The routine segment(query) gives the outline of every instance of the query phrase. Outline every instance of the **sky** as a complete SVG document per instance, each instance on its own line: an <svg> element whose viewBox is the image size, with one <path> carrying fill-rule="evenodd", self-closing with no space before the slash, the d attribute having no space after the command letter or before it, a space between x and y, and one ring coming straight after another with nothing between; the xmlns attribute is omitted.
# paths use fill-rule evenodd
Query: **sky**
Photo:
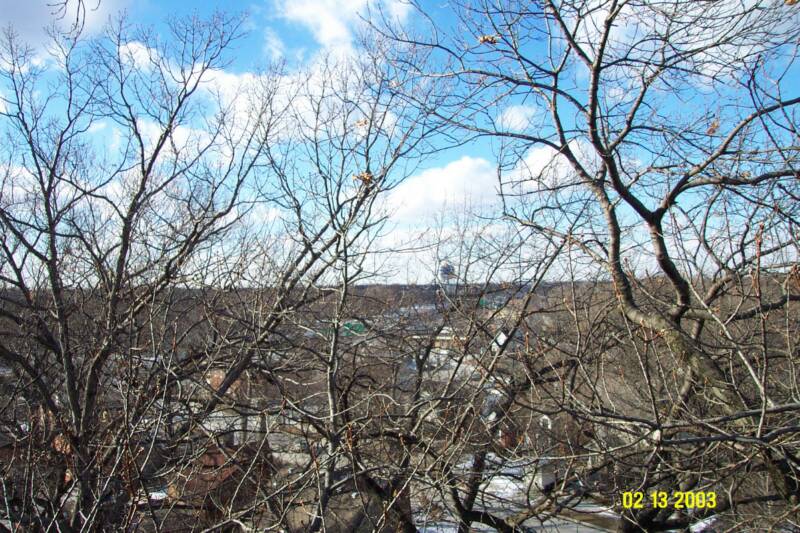
<svg viewBox="0 0 800 533"><path fill-rule="evenodd" d="M130 22L163 31L165 21L170 17L193 16L207 17L217 11L245 15L244 36L235 43L230 54L231 63L226 70L237 75L256 71L274 61L285 60L289 66L302 66L317 54L351 49L368 5L375 6L404 22L412 10L404 0L335 0L265 0L258 2L215 0L187 1L181 0L87 0L86 33L90 35L100 32L109 19L124 13ZM473 146L466 149L454 150L442 157L432 157L422 169L427 179L446 172L449 177L446 185L438 187L431 200L440 205L464 193L470 195L485 188L486 183L473 183L477 173L482 181L492 170L487 167L491 152L487 146ZM55 20L56 9L51 5L55 0L0 0L0 26L11 25L23 39L35 47L42 45L48 38L43 28ZM506 110L506 121L519 124L531 109ZM414 198L408 209L407 217L415 217L428 208L419 204L419 198ZM408 193L414 197L420 183L410 183ZM455 177L449 172L455 169L461 170L462 180ZM431 3L433 14L444 5Z"/></svg>
<svg viewBox="0 0 800 533"><path fill-rule="evenodd" d="M231 62L226 68L226 74L245 76L266 67L270 62L285 61L289 69L304 66L318 54L330 52L335 54L350 51L368 5L402 21L410 15L410 7L402 0L275 0L246 2L211 0L192 2L169 0L87 0L85 35L97 35L110 19L125 13L130 23L152 28L158 33L163 32L167 18L197 15L204 18L217 11L245 14L244 36L236 42L229 55ZM481 206L497 203L495 170L490 147L484 143L452 149L426 158L404 182L390 193L386 200L386 207L392 213L388 227L392 244L401 246L419 242L419 236L438 224L442 212L463 210L465 204ZM58 20L51 0L0 0L0 26L10 25L22 39L40 51L48 40L44 27ZM436 260L428 255L425 268L399 266L403 278L428 281L436 270ZM505 121L515 125L525 121L529 110L520 108L519 114L506 112ZM59 23L73 20L74 11L69 10ZM434 14L440 5L431 4ZM96 126L98 133L105 125L100 124Z"/></svg>
<svg viewBox="0 0 800 533"><path fill-rule="evenodd" d="M207 16L217 10L246 14L245 34L233 47L225 75L244 77L273 62L285 61L289 69L304 67L321 53L347 53L353 49L366 9L380 9L389 16L406 23L415 15L404 0L261 0L245 1L199 0L191 2L174 0L87 0L86 32L90 35L99 33L108 19L124 12L131 23L152 27L157 33L163 32L167 18L196 15ZM387 195L387 205L391 213L389 239L393 244L410 245L419 241L419 236L435 228L444 213L464 213L468 208L486 212L499 207L495 147L485 141L442 151L427 157L412 174ZM35 48L41 48L47 36L42 28L55 19L51 0L0 0L0 26L9 25ZM513 103L503 108L489 111L503 128L520 131L530 125L543 111L526 102ZM526 152L520 163L536 173L554 158L550 149L539 147ZM453 23L445 2L429 1L423 3L437 24L444 26ZM436 271L436 263L427 256L425 268L405 266L405 278L423 281ZM612 98L625 98L624 94L608 95ZM630 29L621 27L618 31L624 33ZM66 20L74 13L67 13Z"/></svg>

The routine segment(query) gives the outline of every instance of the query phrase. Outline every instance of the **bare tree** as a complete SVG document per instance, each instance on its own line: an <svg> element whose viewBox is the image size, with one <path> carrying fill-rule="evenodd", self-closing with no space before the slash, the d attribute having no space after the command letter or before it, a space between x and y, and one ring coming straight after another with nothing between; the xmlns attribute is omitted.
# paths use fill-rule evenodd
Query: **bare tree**
<svg viewBox="0 0 800 533"><path fill-rule="evenodd" d="M53 36L52 59L39 64L9 29L2 48L4 158L0 217L3 233L0 356L3 372L2 443L3 454L2 514L4 527L66 530L260 527L321 530L341 508L345 485L361 489L359 476L340 479L347 412L342 395L342 370L358 352L340 339L353 310L351 288L375 275L368 266L386 216L376 202L413 169L438 121L396 96L392 72L373 49L357 57L322 58L307 69L290 73L280 69L239 77L226 73L226 51L239 36L242 18L218 14L208 20L171 20L166 39L117 19L99 39L85 39L78 30ZM105 141L96 137L99 130L110 132Z"/></svg>
<svg viewBox="0 0 800 533"><path fill-rule="evenodd" d="M69 527L88 528L92 524L125 519L118 506L139 488L129 470L136 455L133 430L141 421L167 377L162 376L140 389L135 387L143 350L157 351L159 347L139 341L143 335L164 336L164 330L153 330L165 288L189 284L195 273L192 259L225 237L240 200L241 188L264 144L255 127L257 117L232 135L225 109L203 125L196 125L202 84L212 70L225 66L223 52L239 34L240 19L219 15L208 21L175 21L171 26L173 42L163 45L143 35L136 41L122 19L96 42L82 41L79 31L53 35L51 64L35 65L31 52L8 29L2 47L5 86L2 220L3 234L3 317L7 334L2 347L3 361L25 385L25 393L10 396L13 419L28 410L28 421L11 434L30 445L41 443L25 468L29 490L6 498L8 514L47 528L60 521L67 507ZM91 134L97 127L108 127L114 137L111 153L93 143ZM222 148L230 155L225 162L216 158ZM122 425L116 417L131 417Z"/></svg>
<svg viewBox="0 0 800 533"><path fill-rule="evenodd" d="M626 530L657 531L688 527L708 520L735 529L796 526L800 484L797 446L798 150L796 78L797 10L790 2L649 2L465 3L444 23L417 6L416 26L404 30L377 18L357 53L318 57L306 68L234 75L227 71L227 51L241 34L240 17L171 20L166 38L117 19L99 38L83 37L81 19L67 33L52 32L51 56L43 63L8 30L0 47L0 124L3 140L0 186L0 528L45 530L154 530L415 531L420 524L447 523L467 532L476 524L511 532L568 518ZM487 214L463 213L415 240L416 268L430 270L429 285L381 285L400 250L384 238L391 229L382 200L432 151L483 138L498 150L497 208ZM703 494L704 505L676 507L676 492ZM622 492L644 493L642 508L621 505Z"/></svg>
<svg viewBox="0 0 800 533"><path fill-rule="evenodd" d="M562 482L597 479L594 498L614 504L624 516L621 528L654 531L687 526L712 516L740 527L795 523L798 480L795 380L797 275L798 96L790 92L798 70L793 56L798 37L797 8L788 2L583 2L457 3L457 21L448 29L417 5L423 27L401 28L375 21L375 29L404 47L426 50L425 62L395 58L411 75L450 80L454 89L446 102L431 111L467 136L493 139L500 152L498 180L505 216L531 231L534 239L563 239L567 245L557 265L573 279L573 290L565 294L563 311L572 317L572 333L556 345L574 354L576 372L563 374L559 390L539 388L556 414L585 431L582 440L559 436L565 446L560 459L571 465ZM693 509L645 505L643 509L622 510L621 491L673 493L680 491L715 491L714 508ZM568 490L564 500L551 500L556 513L575 498Z"/></svg>

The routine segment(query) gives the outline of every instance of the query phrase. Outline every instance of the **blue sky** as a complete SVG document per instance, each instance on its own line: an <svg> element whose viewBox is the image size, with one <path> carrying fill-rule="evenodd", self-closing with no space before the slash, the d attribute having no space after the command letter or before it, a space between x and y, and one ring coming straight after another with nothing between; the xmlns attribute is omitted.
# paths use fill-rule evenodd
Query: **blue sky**
<svg viewBox="0 0 800 533"><path fill-rule="evenodd" d="M360 17L368 6L377 6L393 17L409 22L415 16L403 0L265 0L244 2L213 0L188 2L180 0L86 0L89 7L86 30L89 34L97 33L111 16L122 11L126 12L131 23L152 27L157 32L162 32L166 18L196 15L204 17L217 10L246 14L245 36L236 43L229 56L232 61L227 70L231 75L240 76L257 71L273 61L285 60L289 69L306 66L319 54L351 49L361 22ZM415 173L390 195L389 204L396 214L392 222L397 227L393 238L403 239L436 224L436 216L446 207L455 212L464 211L463 203L468 196L472 206L497 208L495 154L489 141L483 141L436 154L424 160ZM53 17L47 0L0 0L1 25L9 24L34 47L41 47L45 36L42 29ZM543 113L529 102L506 100L503 108L489 110L506 128L522 130ZM697 109L706 109L719 94L696 91L699 87L690 87L693 102L681 102L679 96L665 97L659 110L667 119L672 114L684 118ZM523 152L525 164L535 172L551 161L552 155L546 148L539 147ZM445 2L431 1L423 3L441 27L456 23ZM797 67L782 83L788 91L792 85L800 86ZM625 94L609 95L613 98L624 99ZM619 31L623 34L631 28L622 26ZM436 271L433 262L428 270ZM578 79L578 86L587 81Z"/></svg>
<svg viewBox="0 0 800 533"><path fill-rule="evenodd" d="M245 34L230 51L227 72L238 77L258 71L274 61L285 61L289 69L305 67L320 54L328 52L335 53L352 48L368 2L372 8L377 5L391 16L405 21L410 12L409 6L399 0L265 0L258 2L236 2L213 0L195 2L142 0L85 0L88 7L85 32L89 36L100 33L107 21L125 12L130 23L152 28L157 34L166 33L165 21L170 17L197 16L204 18L216 11L247 15L243 27ZM495 187L496 175L490 146L484 142L438 153L424 160L409 179L391 194L387 200L390 210L395 213L390 223L392 245L419 244L419 235L438 223L437 216L444 208L463 212L462 204L469 196L471 205L496 202ZM47 38L44 27L56 20L47 0L0 0L1 25L11 25L21 38L44 55ZM426 282L437 267L436 260L428 254L424 260L428 267L419 269L419 261L409 275ZM109 129L100 123L97 128L99 138L109 140ZM443 7L438 4L431 4L435 12Z"/></svg>
<svg viewBox="0 0 800 533"><path fill-rule="evenodd" d="M154 29L158 33L165 33L165 21L170 17L198 16L204 19L216 11L245 15L244 34L231 49L228 57L231 61L226 71L239 75L258 71L274 61L285 61L289 69L306 66L317 54L351 48L368 4L376 6L393 16L405 20L411 9L403 0L282 0L266 0L255 2L212 0L188 2L184 0L86 0L87 11L86 34L91 35L98 33L109 19L125 12L130 23ZM47 38L43 27L56 20L50 0L0 0L0 26L11 25L23 40L35 48L42 49ZM491 157L491 151L485 142L449 152L429 159L423 169L457 161L468 154L474 158ZM442 13L444 4L430 3L434 13ZM486 167L480 161L481 170Z"/></svg>

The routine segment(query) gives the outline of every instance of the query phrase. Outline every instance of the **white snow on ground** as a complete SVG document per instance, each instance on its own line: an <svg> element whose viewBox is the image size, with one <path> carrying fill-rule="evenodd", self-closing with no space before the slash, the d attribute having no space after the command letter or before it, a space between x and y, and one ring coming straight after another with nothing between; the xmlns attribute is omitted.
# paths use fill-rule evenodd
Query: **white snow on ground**
<svg viewBox="0 0 800 533"><path fill-rule="evenodd" d="M587 513L591 513L603 516L607 516L613 518L618 517L618 514L608 507L595 504L587 503L582 503L575 509L581 512Z"/></svg>
<svg viewBox="0 0 800 533"><path fill-rule="evenodd" d="M458 529L457 526L449 524L442 524L434 523L432 524L427 524L423 527L419 528L420 533L448 533L457 532Z"/></svg>
<svg viewBox="0 0 800 533"><path fill-rule="evenodd" d="M700 533L711 529L715 521L715 517L711 517L706 519L699 521L691 525L689 529L693 533Z"/></svg>
<svg viewBox="0 0 800 533"><path fill-rule="evenodd" d="M519 500L521 497L524 502L527 485L523 480L504 476L495 476L488 483L483 485L482 489L485 495L501 500Z"/></svg>
<svg viewBox="0 0 800 533"><path fill-rule="evenodd" d="M166 492L164 491L155 491L149 493L149 499L153 501L160 501L165 500L168 496Z"/></svg>
<svg viewBox="0 0 800 533"><path fill-rule="evenodd" d="M476 508L484 509L497 516L508 517L525 508L528 500L527 495L529 487L532 491L531 498L538 497L538 490L529 481L536 469L535 462L508 461L493 454L487 454L487 471L496 473L483 485L476 501ZM524 526L526 530L551 533L586 533L604 531L589 524L579 524L567 518L559 517L547 520L543 524L534 518L525 522ZM437 513L436 518L427 514L432 508L428 503L423 511L418 504L416 507L415 520L420 531L424 533L455 533L458 525ZM609 507L585 501L574 507L573 517L580 513L611 518L619 517ZM467 472L472 464L470 458L465 458L456 467L462 474ZM473 522L471 530L477 532L489 532L495 529ZM430 501L435 503L434 507L441 509L446 507L437 495Z"/></svg>

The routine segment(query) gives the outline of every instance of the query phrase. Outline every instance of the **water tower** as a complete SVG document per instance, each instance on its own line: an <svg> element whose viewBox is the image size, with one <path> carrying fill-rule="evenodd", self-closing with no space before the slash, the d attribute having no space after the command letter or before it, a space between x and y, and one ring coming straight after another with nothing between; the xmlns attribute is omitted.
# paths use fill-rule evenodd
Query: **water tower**
<svg viewBox="0 0 800 533"><path fill-rule="evenodd" d="M439 269L439 281L444 290L445 295L449 298L452 298L454 294L457 277L454 266L447 260L443 260L440 264Z"/></svg>

